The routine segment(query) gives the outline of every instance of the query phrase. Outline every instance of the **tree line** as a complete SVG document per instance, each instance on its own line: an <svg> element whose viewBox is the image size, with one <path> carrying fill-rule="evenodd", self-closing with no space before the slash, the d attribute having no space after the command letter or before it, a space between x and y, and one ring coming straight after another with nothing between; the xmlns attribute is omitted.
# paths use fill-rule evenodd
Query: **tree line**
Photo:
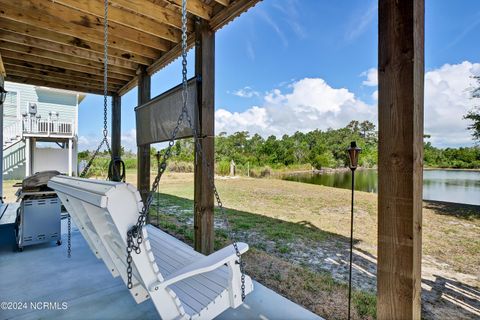
<svg viewBox="0 0 480 320"><path fill-rule="evenodd" d="M239 172L246 173L247 167L252 170L301 169L317 169L346 167L348 163L348 158L346 150L351 141L355 141L362 150L359 162L360 167L371 168L376 167L378 156L377 150L378 140L378 135L375 125L368 121L351 121L348 125L340 129L314 130L306 133L298 132L291 135L284 134L280 139L273 135L265 138L257 134L250 135L246 130L232 134L220 133L215 140L215 151L216 171L221 174L228 174L231 160L234 161ZM424 145L424 162L427 167L472 169L480 167L480 147L436 148L427 141ZM194 149L193 139L177 140L172 149L172 154L169 168L174 171L193 171ZM107 168L109 155L104 151L99 156L93 167L93 171L101 173ZM122 157L128 169L134 169L136 165L136 155L122 149ZM79 153L79 160L88 160L91 155L90 151L83 151ZM157 150L151 147L151 164L155 167ZM159 150L161 156L165 150ZM426 141L430 136L425 136Z"/></svg>
<svg viewBox="0 0 480 320"><path fill-rule="evenodd" d="M352 140L356 142L362 150L358 165L369 168L377 166L378 152L377 154L378 136L375 125L368 121L351 121L346 127L338 129L316 130L305 133L297 132L292 135L283 135L280 139L273 135L264 138L258 134L251 135L245 131L237 132L233 134L220 133L215 140L217 166L228 168L231 159L241 168L246 166L253 167L261 167L268 166L274 169L286 167L293 167L301 165L310 166L316 169L345 167L349 164L346 149ZM429 141L424 143L425 165L429 167L456 168L480 168L480 148L474 147L448 148L444 149L433 147ZM172 158L177 161L189 162L193 161L193 140L185 139L176 142L173 148ZM427 141L429 136L425 136Z"/></svg>

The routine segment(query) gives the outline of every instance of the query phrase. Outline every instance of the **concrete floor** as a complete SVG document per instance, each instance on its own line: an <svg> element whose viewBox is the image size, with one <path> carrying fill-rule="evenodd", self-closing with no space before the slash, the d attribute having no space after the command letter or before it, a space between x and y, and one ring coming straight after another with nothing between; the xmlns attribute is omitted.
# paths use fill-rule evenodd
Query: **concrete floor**
<svg viewBox="0 0 480 320"><path fill-rule="evenodd" d="M63 245L58 247L54 242L25 248L23 253L14 252L12 244L0 246L0 319L117 319L157 319L158 315L152 303L149 299L141 304L136 304L120 278L112 278L102 261L96 258L77 229L73 227L72 246L72 258L68 260L66 250L66 221L62 221ZM246 297L245 304L235 310L231 309L220 315L217 319L227 320L234 319L244 320L249 319L322 319L316 315L254 281L255 291Z"/></svg>

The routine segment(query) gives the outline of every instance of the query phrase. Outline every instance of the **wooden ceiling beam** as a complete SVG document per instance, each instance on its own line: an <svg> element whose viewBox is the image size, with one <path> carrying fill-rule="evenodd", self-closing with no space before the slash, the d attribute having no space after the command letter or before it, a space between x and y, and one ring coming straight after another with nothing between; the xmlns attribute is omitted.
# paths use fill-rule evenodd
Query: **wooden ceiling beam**
<svg viewBox="0 0 480 320"><path fill-rule="evenodd" d="M103 45L104 41L103 24L95 18L88 15L83 15L74 10L58 4L36 0L23 0L13 4L8 0L0 0L0 17L46 29L54 32L71 36L84 40L91 41ZM110 25L109 30L109 46L138 54L151 58L155 58L159 56L162 51L167 51L170 47L169 43L165 40L153 37L157 41L149 42L152 37L142 37L136 32L132 35L131 29L125 28L118 28ZM123 29L128 29L126 33L122 33ZM159 48L153 48L156 44ZM134 37L135 41L130 40ZM143 45L148 43L149 46Z"/></svg>
<svg viewBox="0 0 480 320"><path fill-rule="evenodd" d="M57 82L53 82L40 79L32 78L28 78L21 76L13 75L9 75L7 79L9 81L33 85L53 88L73 91L86 93L90 93L94 94L103 95L103 90L88 88L88 87L72 85L64 82L61 83ZM116 92L112 91L109 91L108 94L112 95Z"/></svg>
<svg viewBox="0 0 480 320"><path fill-rule="evenodd" d="M83 66L75 64L68 63L61 61L48 58L40 57L8 50L2 49L1 52L2 56L5 58L17 59L33 63L56 67L74 71L90 74L103 76L103 70L87 66ZM131 80L131 76L116 74L109 73L109 78L113 78L122 80L127 81Z"/></svg>
<svg viewBox="0 0 480 320"><path fill-rule="evenodd" d="M229 6L230 7L225 8L212 18L210 22L210 27L214 30L218 30L231 20L232 18L241 14L258 3L261 0L239 0ZM181 53L181 43L179 43L169 51L165 53L157 60L147 68L147 72L151 75L163 68L177 58ZM137 78L135 77L119 90L118 94L123 95L137 85ZM194 34L189 34L187 42L188 48L192 47L195 41ZM170 3L174 3L181 6L181 1L173 0L164 0ZM195 5L189 0L191 6Z"/></svg>
<svg viewBox="0 0 480 320"><path fill-rule="evenodd" d="M0 28L0 39L7 42L23 45L43 50L46 50L62 54L76 58L81 58L99 63L103 63L103 54L77 47L65 45L49 41L43 40L28 36L21 35L16 33L4 30ZM109 66L114 66L116 67L134 70L138 69L139 64L134 62L110 56L108 59Z"/></svg>
<svg viewBox="0 0 480 320"><path fill-rule="evenodd" d="M110 5L108 9L108 20L109 24L116 23L143 33L147 33L154 36L176 43L181 40L181 32L179 29L145 17L140 16L129 11L124 10ZM76 10L92 15L100 19L103 24L104 10L104 5L103 1L82 0L55 0L55 2Z"/></svg>
<svg viewBox="0 0 480 320"><path fill-rule="evenodd" d="M58 44L66 47L68 52L76 52L77 49L81 49L90 52L103 55L103 44L93 43L95 42L87 41L74 37L58 33L19 22L6 19L0 19L0 29L6 31L12 32L16 34L30 37L35 39L39 42L43 40ZM108 48L109 59L115 59L119 60L118 64L121 65L123 61L144 65L149 65L154 61L152 59L126 51L111 47Z"/></svg>
<svg viewBox="0 0 480 320"><path fill-rule="evenodd" d="M55 52L28 46L7 42L3 40L0 40L0 50L8 50L17 52L42 58L47 58L51 59L55 61L61 61L67 63L90 67L97 69L103 72L103 63L94 61L90 61L83 58L74 57L67 55ZM120 75L133 76L137 74L135 70L123 68L115 66L109 66L109 73L113 77Z"/></svg>
<svg viewBox="0 0 480 320"><path fill-rule="evenodd" d="M229 6L230 2L230 0L215 0L216 3L220 4L225 7Z"/></svg>
<svg viewBox="0 0 480 320"><path fill-rule="evenodd" d="M182 50L181 43L179 43L167 53L163 54L160 58L147 68L147 74L151 75L163 68L174 60L180 55ZM121 88L118 92L119 95L123 95L133 88L137 85L138 81L137 77L135 77ZM189 50L194 45L195 41L194 34L193 34L188 37L187 42L187 46Z"/></svg>
<svg viewBox="0 0 480 320"><path fill-rule="evenodd" d="M26 68L17 66L7 66L8 68L9 75L13 75L20 76L26 78L30 78L44 80L52 82L66 83L78 86L87 87L94 89L103 90L103 84L96 82L89 82L84 79L80 79L72 77L68 78L64 75L51 73L44 71L35 71L31 69ZM110 84L108 87L109 91L116 91L121 85Z"/></svg>
<svg viewBox="0 0 480 320"><path fill-rule="evenodd" d="M188 0L187 3L187 12L188 12L196 16L206 20L210 20L212 16L213 9L210 6L199 0ZM178 8L182 8L182 0L163 0L163 2L167 3L174 6Z"/></svg>
<svg viewBox="0 0 480 320"><path fill-rule="evenodd" d="M4 69L4 64L1 54L0 55L0 77L3 79L0 79L0 81L4 79L6 75L5 68Z"/></svg>
<svg viewBox="0 0 480 320"><path fill-rule="evenodd" d="M210 21L210 26L212 30L216 31L220 29L228 23L232 21L246 11L257 4L261 0L238 0L230 4L215 15Z"/></svg>
<svg viewBox="0 0 480 320"><path fill-rule="evenodd" d="M35 72L54 74L58 75L67 79L70 77L78 79L82 79L82 81L95 82L99 83L103 85L103 78L102 76L83 73L75 71L67 70L62 68L58 68L53 66L49 66L15 59L5 58L4 62L8 69L13 68L18 68L24 71L32 70ZM108 78L108 84L123 85L127 82L126 81L112 78Z"/></svg>
<svg viewBox="0 0 480 320"><path fill-rule="evenodd" d="M93 52L97 54L103 54L103 44L99 44L94 42L82 40L78 38L58 33L19 22L5 19L0 19L0 29L14 33L19 35L28 36L41 41L43 40L52 42L67 47L67 48L72 47L69 51L75 50L77 48ZM153 59L115 48L109 47L108 52L109 59L112 58L124 61L145 65L150 65L153 61Z"/></svg>
<svg viewBox="0 0 480 320"><path fill-rule="evenodd" d="M174 10L164 7L152 2L143 0L116 0L109 3L113 6L118 7L137 13L154 20L171 26L181 30L182 23L180 13ZM189 29L193 27L193 23L189 21L187 26Z"/></svg>

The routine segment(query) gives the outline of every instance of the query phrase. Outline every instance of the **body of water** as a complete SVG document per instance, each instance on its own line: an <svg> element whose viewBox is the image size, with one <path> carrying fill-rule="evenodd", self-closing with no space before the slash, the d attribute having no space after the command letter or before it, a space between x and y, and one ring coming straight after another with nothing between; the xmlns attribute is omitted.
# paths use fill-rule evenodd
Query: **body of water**
<svg viewBox="0 0 480 320"><path fill-rule="evenodd" d="M480 205L480 172L476 171L452 170L424 170L424 177L423 198L426 200L433 200L469 204ZM348 189L351 189L351 175L350 171L343 172L327 173L323 174L305 173L288 175L283 178L286 180L315 184ZM377 192L377 170L357 170L355 176L355 189L368 192Z"/></svg>

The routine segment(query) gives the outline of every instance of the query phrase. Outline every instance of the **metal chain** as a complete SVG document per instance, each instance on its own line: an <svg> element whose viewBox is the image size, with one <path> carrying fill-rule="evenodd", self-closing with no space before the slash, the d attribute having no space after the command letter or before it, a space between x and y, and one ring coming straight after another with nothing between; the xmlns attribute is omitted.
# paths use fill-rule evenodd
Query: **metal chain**
<svg viewBox="0 0 480 320"><path fill-rule="evenodd" d="M67 218L68 224L68 243L67 248L68 258L71 258L71 217L69 213Z"/></svg>
<svg viewBox="0 0 480 320"><path fill-rule="evenodd" d="M104 72L103 82L104 87L103 106L103 136L102 140L95 151L87 164L80 174L80 177L85 177L94 161L104 144L109 154L111 154L111 150L110 145L108 139L108 125L107 121L108 117L108 104L107 100L108 94L108 0L104 0L104 60L103 58ZM114 166L114 170L117 170L116 166Z"/></svg>
<svg viewBox="0 0 480 320"><path fill-rule="evenodd" d="M157 193L158 186L161 178L166 169L166 163L170 157L172 148L181 125L185 119L192 130L195 142L197 158L200 157L204 166L207 170L207 176L213 190L217 205L220 210L225 223L226 227L230 232L230 239L234 239L229 225L227 215L214 182L214 172L212 167L206 162L206 158L203 155L203 150L199 140L200 137L195 126L193 125L192 120L188 112L188 90L187 67L187 0L182 0L182 99L183 103L182 110L167 147L163 155L161 164L158 167L158 171L152 186L152 190L148 194L145 204L137 220L136 225L131 228L127 233L127 285L130 290L133 286L132 281L132 258L131 254L134 250L137 254L141 252L140 246L143 240L142 228L144 224L155 193ZM245 298L245 279L244 264L236 240L232 244L234 247L240 268L241 274L241 294L242 302ZM133 240L136 239L136 244Z"/></svg>
<svg viewBox="0 0 480 320"><path fill-rule="evenodd" d="M103 132L104 140L106 141L107 147L110 150L107 139L108 132L107 125L107 107L108 85L108 0L104 0L104 57L103 61L104 65L104 117L104 125Z"/></svg>

